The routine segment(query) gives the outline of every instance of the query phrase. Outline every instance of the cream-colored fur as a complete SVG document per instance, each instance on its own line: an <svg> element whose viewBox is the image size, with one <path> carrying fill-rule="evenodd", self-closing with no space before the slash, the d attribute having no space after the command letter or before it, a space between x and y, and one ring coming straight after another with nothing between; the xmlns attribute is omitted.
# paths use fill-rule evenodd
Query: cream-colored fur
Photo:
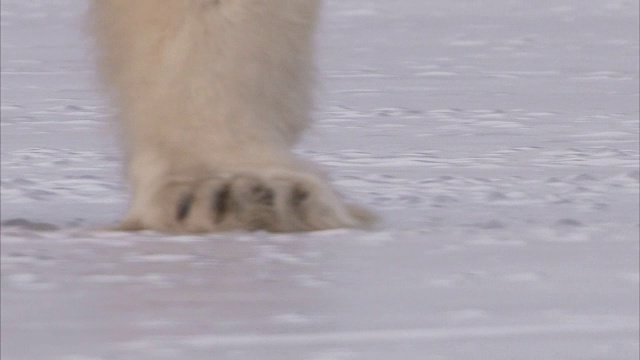
<svg viewBox="0 0 640 360"><path fill-rule="evenodd" d="M307 126L312 102L313 39L321 0L94 0L91 10L99 54L101 72L119 112L127 159L127 169L133 192L129 212L119 228L126 230L150 229L174 232L206 232L239 229L279 231L302 231L367 225L373 218L367 211L344 203L313 166L296 158L290 150Z"/></svg>

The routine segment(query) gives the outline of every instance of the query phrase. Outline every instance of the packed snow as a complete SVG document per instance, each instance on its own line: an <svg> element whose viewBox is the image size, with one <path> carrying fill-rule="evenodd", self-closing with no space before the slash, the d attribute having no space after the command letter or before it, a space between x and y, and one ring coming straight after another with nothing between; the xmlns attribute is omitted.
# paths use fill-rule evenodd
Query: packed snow
<svg viewBox="0 0 640 360"><path fill-rule="evenodd" d="M343 194L374 209L384 221L372 231L340 230L303 234L236 233L201 236L170 236L148 232L132 234L101 231L99 227L116 222L126 207L127 196L111 110L98 88L83 16L87 0L3 0L1 14L2 47L1 150L1 323L3 360L148 360L152 359L291 360L543 360L636 360L639 356L639 181L639 0L435 0L327 0L319 40L319 87L315 127L299 147L300 154L324 165Z"/></svg>

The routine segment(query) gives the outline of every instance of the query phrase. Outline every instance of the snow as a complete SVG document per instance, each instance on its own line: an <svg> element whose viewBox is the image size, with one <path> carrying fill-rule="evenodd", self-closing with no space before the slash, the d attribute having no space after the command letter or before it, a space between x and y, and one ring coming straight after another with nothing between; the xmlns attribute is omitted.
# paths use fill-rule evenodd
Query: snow
<svg viewBox="0 0 640 360"><path fill-rule="evenodd" d="M7 360L244 359L278 360L489 359L631 360L639 358L639 77L638 0L521 0L429 1L331 0L327 2L319 48L321 79L316 126L299 148L302 155L324 164L344 193L376 210L385 221L373 231L338 230L306 234L237 233L202 236L168 236L147 232L134 235L91 230L118 220L127 202L109 108L97 88L82 16L85 0L2 0L1 242L2 358Z"/></svg>

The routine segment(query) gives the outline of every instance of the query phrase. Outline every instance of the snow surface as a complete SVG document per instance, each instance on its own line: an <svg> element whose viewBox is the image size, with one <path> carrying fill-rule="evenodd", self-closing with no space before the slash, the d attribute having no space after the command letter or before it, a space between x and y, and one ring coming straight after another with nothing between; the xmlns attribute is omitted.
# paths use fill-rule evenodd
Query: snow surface
<svg viewBox="0 0 640 360"><path fill-rule="evenodd" d="M2 0L1 242L2 360L87 360L208 359L237 360L424 360L465 359L634 360L639 358L639 79L638 0L534 0L331 0L327 3L320 45L321 90L315 128L300 147L300 153L325 165L344 193L376 210L385 220L379 228L370 232L341 230L299 235L237 233L196 237L144 233L136 235L77 230L115 222L125 207L127 195L120 174L120 156L112 136L111 111L96 87L82 16L88 2L79 0Z"/></svg>

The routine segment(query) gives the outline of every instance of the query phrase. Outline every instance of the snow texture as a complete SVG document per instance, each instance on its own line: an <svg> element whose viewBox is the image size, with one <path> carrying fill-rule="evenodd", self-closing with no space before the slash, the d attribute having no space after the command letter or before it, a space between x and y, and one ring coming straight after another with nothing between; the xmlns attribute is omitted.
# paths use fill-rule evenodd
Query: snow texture
<svg viewBox="0 0 640 360"><path fill-rule="evenodd" d="M341 230L304 234L237 233L203 236L168 236L148 232L134 235L87 230L117 221L127 200L110 110L96 84L82 15L88 3L80 0L2 0L1 242L2 360L87 360L210 359L233 360L406 360L485 359L634 360L639 358L639 79L638 0L435 0L329 0L326 5L319 45L320 90L316 126L299 148L301 154L325 165L342 192L376 210L385 221L374 231Z"/></svg>

